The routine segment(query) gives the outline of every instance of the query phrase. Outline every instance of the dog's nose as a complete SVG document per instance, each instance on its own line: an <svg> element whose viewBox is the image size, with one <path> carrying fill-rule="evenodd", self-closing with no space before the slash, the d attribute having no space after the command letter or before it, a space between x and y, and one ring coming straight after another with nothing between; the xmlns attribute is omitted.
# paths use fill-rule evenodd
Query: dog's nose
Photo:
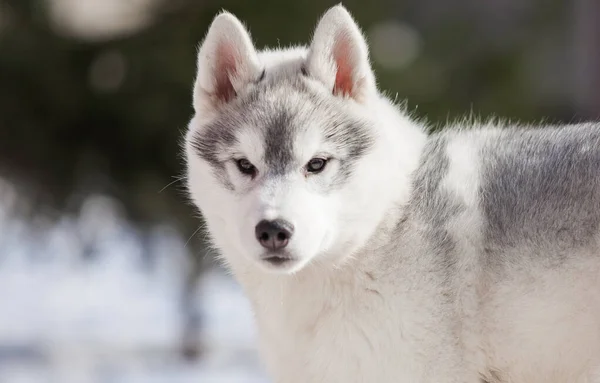
<svg viewBox="0 0 600 383"><path fill-rule="evenodd" d="M255 228L255 234L257 239L264 248L274 251L286 247L293 233L294 229L293 224L281 219L277 219L275 220L263 220L258 223Z"/></svg>

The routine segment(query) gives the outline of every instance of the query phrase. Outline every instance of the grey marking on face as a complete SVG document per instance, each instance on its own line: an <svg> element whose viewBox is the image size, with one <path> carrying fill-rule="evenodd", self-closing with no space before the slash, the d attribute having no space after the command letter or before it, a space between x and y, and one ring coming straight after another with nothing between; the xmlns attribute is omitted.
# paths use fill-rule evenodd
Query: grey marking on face
<svg viewBox="0 0 600 383"><path fill-rule="evenodd" d="M201 131L196 132L193 136L192 141L192 145L197 155L208 163L213 168L213 173L223 186L229 190L233 190L233 185L229 179L225 168L225 164L219 160L219 153L234 145L237 141L236 136L231 128L233 121L226 119L219 119L207 126Z"/></svg>
<svg viewBox="0 0 600 383"><path fill-rule="evenodd" d="M268 168L262 170L274 176L280 176L292 171L300 171L304 165L295 156L295 146L303 143L298 141L300 132L309 129L319 129L324 140L333 145L340 161L340 169L329 184L321 186L322 191L326 192L342 186L353 174L354 164L371 149L374 143L374 129L369 123L344 112L339 100L329 95L325 97L314 92L305 84L309 80L296 70L293 76L279 77L275 75L263 77L262 81L255 83L250 91L240 96L224 108L215 121L198 132L194 138L193 146L200 157L209 163L220 181L229 188L233 188L223 165L219 161L219 154L239 142L238 135L241 129L251 129L251 134L256 134L263 139L264 165Z"/></svg>
<svg viewBox="0 0 600 383"><path fill-rule="evenodd" d="M297 130L294 124L294 112L285 107L275 106L272 112L266 116L264 131L264 138L265 146L264 159L266 164L269 168L270 172L277 175L284 175L289 169L294 162L294 137Z"/></svg>
<svg viewBox="0 0 600 383"><path fill-rule="evenodd" d="M325 130L325 140L331 142L341 150L345 151L346 155L340 166L339 172L335 175L334 184L336 187L340 187L352 176L354 167L359 160L374 146L374 137L372 133L375 128L370 126L368 122L364 121L343 121L343 120L327 126Z"/></svg>
<svg viewBox="0 0 600 383"><path fill-rule="evenodd" d="M597 238L600 222L600 125L579 125L560 129L550 127L543 129L507 129L487 141L481 155L483 161L481 193L482 197L482 208L486 219L485 238L489 264L501 264L519 261L499 258L504 252L499 249L534 248L539 250L527 252L539 256L541 261L548 265L560 264L568 254L566 249L586 247Z"/></svg>
<svg viewBox="0 0 600 383"><path fill-rule="evenodd" d="M257 107L255 113L261 116L257 123L263 132L265 144L265 160L273 173L282 174L305 165L296 162L294 147L303 143L297 141L297 135L305 129L319 129L325 141L331 144L340 156L341 167L326 191L342 186L352 175L353 165L373 147L375 127L369 126L369 122L361 120L344 112L339 99L329 95L325 97L314 92L306 85L308 80L304 74L296 72L290 77L268 79L264 87L257 87L252 96L253 104ZM277 100L267 103L261 100L270 93L278 95Z"/></svg>

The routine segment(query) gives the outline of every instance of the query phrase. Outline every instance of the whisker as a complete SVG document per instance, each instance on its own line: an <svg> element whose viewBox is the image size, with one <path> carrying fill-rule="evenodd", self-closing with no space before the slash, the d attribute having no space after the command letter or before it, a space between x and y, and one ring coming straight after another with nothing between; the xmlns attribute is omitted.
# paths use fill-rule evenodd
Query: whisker
<svg viewBox="0 0 600 383"><path fill-rule="evenodd" d="M176 177L175 180L169 183L157 192L160 193L161 193L170 186L177 182L181 181L185 179L185 176L181 176L183 177Z"/></svg>
<svg viewBox="0 0 600 383"><path fill-rule="evenodd" d="M202 226L199 226L191 235L187 241L186 242L184 246L185 249L189 243L194 236L201 230Z"/></svg>

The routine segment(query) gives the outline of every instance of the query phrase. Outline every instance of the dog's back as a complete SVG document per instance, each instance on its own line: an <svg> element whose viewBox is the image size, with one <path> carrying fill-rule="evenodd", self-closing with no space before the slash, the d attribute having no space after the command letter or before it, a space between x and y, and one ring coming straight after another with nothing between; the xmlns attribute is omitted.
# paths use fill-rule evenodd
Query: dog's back
<svg viewBox="0 0 600 383"><path fill-rule="evenodd" d="M581 248L596 244L600 221L600 125L580 125L559 128L527 129L508 129L500 130L487 139L481 151L482 171L481 202L486 224L484 233L489 253L489 264L510 263L511 259L501 260L494 257L495 249L533 247L546 250L537 255L540 261L557 267L567 256L568 249Z"/></svg>
<svg viewBox="0 0 600 383"><path fill-rule="evenodd" d="M562 127L450 130L431 137L423 155L422 166L415 172L413 197L407 220L417 222L418 233L432 253L431 263L448 282L459 309L455 312L464 329L461 338L478 340L466 346L469 359L483 361L478 368L488 382L597 382L596 370L600 365L600 163L600 124Z"/></svg>

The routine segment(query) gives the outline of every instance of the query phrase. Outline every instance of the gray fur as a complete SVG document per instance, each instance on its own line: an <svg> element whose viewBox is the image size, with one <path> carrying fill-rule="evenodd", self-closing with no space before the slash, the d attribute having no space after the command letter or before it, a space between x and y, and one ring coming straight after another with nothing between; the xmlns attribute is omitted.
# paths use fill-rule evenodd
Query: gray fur
<svg viewBox="0 0 600 383"><path fill-rule="evenodd" d="M218 154L223 152L226 148L230 147L237 142L236 136L230 127L236 122L232 120L218 119L209 125L202 131L195 132L192 141L192 145L197 155L211 165L215 176L227 190L233 190L234 186L227 177L226 171L224 163L219 160Z"/></svg>
<svg viewBox="0 0 600 383"><path fill-rule="evenodd" d="M419 226L421 231L420 235L425 239L432 252L438 255L436 259L442 269L451 268L457 259L454 252L456 239L447 232L447 223L464 209L463 204L443 189L441 184L449 169L449 159L445 151L448 141L446 133L431 136L424 148L420 164L413 176L413 193L407 213L413 221L425 223Z"/></svg>
<svg viewBox="0 0 600 383"><path fill-rule="evenodd" d="M482 164L481 207L485 216L484 238L490 263L507 262L518 262L518 260L494 258L497 254L512 249L525 247L539 250L528 255L544 257L544 261L555 264L565 257L571 249L592 245L599 230L600 216L600 125L581 125L564 128L524 129L504 129L486 139L481 149Z"/></svg>
<svg viewBox="0 0 600 383"><path fill-rule="evenodd" d="M367 122L338 111L338 100L333 100L310 90L306 83L309 79L299 71L295 76L289 77L262 75L262 81L257 82L246 94L241 94L229 104L223 105L224 111L210 124L194 135L193 144L197 154L211 165L217 177L229 190L233 186L228 178L224 165L218 158L217 154L226 152L238 142L238 137L241 127L252 129L264 140L264 161L268 168L268 172L273 176L280 176L304 165L297 163L294 153L295 136L304 129L319 129L322 133L324 140L333 143L340 157L340 169L331 184L326 186L325 192L342 186L352 175L353 166L363 155L367 154L373 143L374 128Z"/></svg>
<svg viewBox="0 0 600 383"><path fill-rule="evenodd" d="M265 152L265 161L271 172L277 175L283 175L290 170L290 166L294 164L294 150L293 146L294 140L293 134L298 128L295 124L293 116L284 108L275 108L274 112L266 115L264 134Z"/></svg>

